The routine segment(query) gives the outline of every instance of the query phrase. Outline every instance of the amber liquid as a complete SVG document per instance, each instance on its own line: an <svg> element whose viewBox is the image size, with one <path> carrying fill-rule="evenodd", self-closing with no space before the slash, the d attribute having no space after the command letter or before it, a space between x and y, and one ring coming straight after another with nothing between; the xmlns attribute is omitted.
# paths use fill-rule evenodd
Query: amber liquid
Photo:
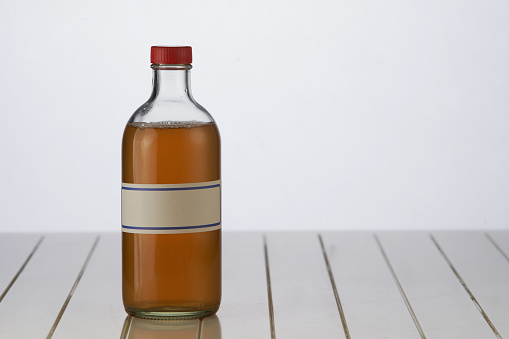
<svg viewBox="0 0 509 339"><path fill-rule="evenodd" d="M138 317L155 318L169 317L178 318L195 318L214 314L219 307L221 296L221 230L203 232L172 234L139 234L122 232L123 303L127 313ZM172 184L214 181L220 179L220 139L218 130L215 124L162 124L134 123L127 126L124 132L122 148L122 179L123 183L148 184Z"/></svg>

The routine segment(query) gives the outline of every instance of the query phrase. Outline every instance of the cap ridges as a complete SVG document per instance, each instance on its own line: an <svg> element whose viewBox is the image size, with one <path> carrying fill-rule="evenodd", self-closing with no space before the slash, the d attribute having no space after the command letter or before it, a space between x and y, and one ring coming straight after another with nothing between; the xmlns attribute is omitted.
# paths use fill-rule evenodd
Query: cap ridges
<svg viewBox="0 0 509 339"><path fill-rule="evenodd" d="M156 64L192 64L192 46L151 46L151 63Z"/></svg>

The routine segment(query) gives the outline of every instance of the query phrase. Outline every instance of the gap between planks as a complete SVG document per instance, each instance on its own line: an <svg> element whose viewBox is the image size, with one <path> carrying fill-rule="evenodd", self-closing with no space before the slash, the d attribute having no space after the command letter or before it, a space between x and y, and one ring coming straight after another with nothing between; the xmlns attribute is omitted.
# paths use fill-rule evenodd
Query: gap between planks
<svg viewBox="0 0 509 339"><path fill-rule="evenodd" d="M127 339L129 335L131 328L133 319L131 316L127 316L124 322L124 324L122 328L122 333L121 331L120 339Z"/></svg>
<svg viewBox="0 0 509 339"><path fill-rule="evenodd" d="M409 300L406 295L397 275L385 251L381 242L376 234L373 235L377 244L386 263L396 285L400 293L416 327L422 339L427 339L424 332L411 305Z"/></svg>
<svg viewBox="0 0 509 339"><path fill-rule="evenodd" d="M265 234L263 238L264 252L265 263L266 273L267 287L268 301L269 313L270 323L271 339L276 339L275 325L274 316L273 304L272 291L270 275L270 271L268 251L268 247L267 242Z"/></svg>
<svg viewBox="0 0 509 339"><path fill-rule="evenodd" d="M197 331L196 339L200 339L202 338L203 326L203 318L200 318L199 321Z"/></svg>
<svg viewBox="0 0 509 339"><path fill-rule="evenodd" d="M509 257L498 244L488 233L485 233L485 235L488 239L493 245L508 262L509 262Z"/></svg>
<svg viewBox="0 0 509 339"><path fill-rule="evenodd" d="M3 302L2 301L11 288L26 266L42 242L44 238L42 235L27 258L21 266L20 268L14 276L13 278L7 286L4 291L0 296L0 302Z"/></svg>
<svg viewBox="0 0 509 339"><path fill-rule="evenodd" d="M336 303L340 316L343 327L344 332L346 339L350 339L351 338L347 324L346 319L341 302L333 274L332 269L330 265L328 257L323 241L321 234L318 234L318 238L320 243L326 267L329 277L333 291Z"/></svg>
<svg viewBox="0 0 509 339"><path fill-rule="evenodd" d="M46 339L51 339L64 313L83 275L89 262L96 247L99 241L100 237L99 234L95 240L81 269L68 295L49 333Z"/></svg>
<svg viewBox="0 0 509 339"><path fill-rule="evenodd" d="M502 339L502 337L488 316L467 285L454 266L433 235L429 234L430 238L437 248L458 280L465 290L479 311L494 333L498 339ZM496 247L495 243L492 244Z"/></svg>

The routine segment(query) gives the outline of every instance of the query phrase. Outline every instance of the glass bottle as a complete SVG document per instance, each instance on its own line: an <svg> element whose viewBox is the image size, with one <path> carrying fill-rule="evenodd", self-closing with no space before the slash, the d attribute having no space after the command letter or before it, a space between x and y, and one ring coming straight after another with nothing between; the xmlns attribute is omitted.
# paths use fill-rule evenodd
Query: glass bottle
<svg viewBox="0 0 509 339"><path fill-rule="evenodd" d="M192 49L188 46L173 47L153 46L151 50L151 60L153 72L153 92L149 99L130 118L124 131L122 147L122 281L124 306L127 313L133 316L144 318L163 318L186 319L203 317L215 314L219 307L221 296L221 225L220 138L218 129L211 115L193 99L190 89L190 73L192 58Z"/></svg>

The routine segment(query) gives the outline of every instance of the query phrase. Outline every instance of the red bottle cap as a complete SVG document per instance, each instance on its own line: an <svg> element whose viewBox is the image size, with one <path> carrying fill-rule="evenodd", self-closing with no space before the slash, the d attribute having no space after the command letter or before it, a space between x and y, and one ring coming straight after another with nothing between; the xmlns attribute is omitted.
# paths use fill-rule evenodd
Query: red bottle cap
<svg viewBox="0 0 509 339"><path fill-rule="evenodd" d="M192 50L191 46L151 46L151 63L156 64L191 64L192 60Z"/></svg>

